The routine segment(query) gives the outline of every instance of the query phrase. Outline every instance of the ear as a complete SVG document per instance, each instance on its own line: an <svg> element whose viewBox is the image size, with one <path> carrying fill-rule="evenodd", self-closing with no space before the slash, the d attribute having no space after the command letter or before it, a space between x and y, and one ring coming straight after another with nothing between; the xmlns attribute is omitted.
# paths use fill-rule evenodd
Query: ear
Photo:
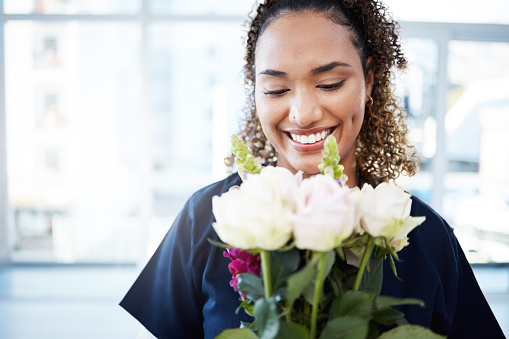
<svg viewBox="0 0 509 339"><path fill-rule="evenodd" d="M365 78L366 94L366 100L371 96L372 88L373 90L374 78L374 74L375 70L373 58L372 57L368 57L366 61L366 67L367 73Z"/></svg>

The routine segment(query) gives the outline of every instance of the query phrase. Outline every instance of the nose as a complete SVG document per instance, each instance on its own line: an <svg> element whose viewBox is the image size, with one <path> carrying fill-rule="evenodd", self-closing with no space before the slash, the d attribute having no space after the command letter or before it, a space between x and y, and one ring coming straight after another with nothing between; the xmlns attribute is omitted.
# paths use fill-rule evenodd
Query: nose
<svg viewBox="0 0 509 339"><path fill-rule="evenodd" d="M298 125L302 127L309 126L318 121L322 119L323 115L323 111L316 94L312 90L302 89L298 89L295 93L291 101L291 105L289 114L290 122Z"/></svg>

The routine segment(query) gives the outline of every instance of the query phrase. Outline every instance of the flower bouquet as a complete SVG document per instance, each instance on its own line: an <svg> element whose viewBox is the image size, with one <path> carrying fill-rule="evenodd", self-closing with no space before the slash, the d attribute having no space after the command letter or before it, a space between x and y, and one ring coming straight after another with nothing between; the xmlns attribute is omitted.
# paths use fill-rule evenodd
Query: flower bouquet
<svg viewBox="0 0 509 339"><path fill-rule="evenodd" d="M322 162L319 167L321 174L303 179L301 171L294 175L289 170L278 167L262 167L238 137L232 135L232 144L239 173L243 181L241 185L212 200L213 211L216 221L213 226L222 242L215 245L226 247L224 255L232 260L229 266L232 276L230 284L240 295L240 305L237 312L242 309L254 318L251 323L241 323L240 328L225 330L216 338L278 338L305 339L324 338L443 338L424 328L407 324L402 313L391 307L396 305L409 304L424 306L420 300L381 296L383 260L389 260L394 274L396 275L397 252L408 245L408 233L423 222L425 217L410 217L411 196L394 184L383 183L374 188L366 183L362 188L349 189L346 185L347 178L339 161L336 140L332 135L326 139ZM387 329L394 327L380 336L380 328Z"/></svg>

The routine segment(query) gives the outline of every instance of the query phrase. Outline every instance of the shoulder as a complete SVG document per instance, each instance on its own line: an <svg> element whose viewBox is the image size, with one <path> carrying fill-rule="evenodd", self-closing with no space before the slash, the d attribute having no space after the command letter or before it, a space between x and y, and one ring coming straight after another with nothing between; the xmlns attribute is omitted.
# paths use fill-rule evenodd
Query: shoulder
<svg viewBox="0 0 509 339"><path fill-rule="evenodd" d="M179 234L195 234L195 241L212 231L208 229L214 219L212 211L212 198L217 195L219 196L230 189L233 186L240 185L241 181L240 177L235 173L221 180L202 188L194 193L188 200L179 214L170 230L172 229Z"/></svg>
<svg viewBox="0 0 509 339"><path fill-rule="evenodd" d="M211 206L211 201L213 196L220 195L226 192L233 186L242 184L240 177L236 172L223 179L207 186L202 188L194 193L189 199L186 204L185 208L194 209L198 208L202 208L206 206Z"/></svg>
<svg viewBox="0 0 509 339"><path fill-rule="evenodd" d="M412 195L412 199L411 216L423 216L427 218L424 223L415 229L427 237L431 237L434 239L433 244L437 244L437 242L444 242L455 247L456 240L453 233L453 229L448 224L434 209L418 198Z"/></svg>
<svg viewBox="0 0 509 339"><path fill-rule="evenodd" d="M424 222L409 233L409 245L399 252L398 255L403 262L398 263L398 272L401 267L403 278L411 276L418 280L425 276L428 283L434 285L445 285L449 288L452 288L456 282L458 274L459 246L453 230L441 216L428 205L417 197L412 196L411 216L416 217L424 216L426 218Z"/></svg>
<svg viewBox="0 0 509 339"><path fill-rule="evenodd" d="M411 216L423 216L427 219L409 234L409 241L410 245L404 249L403 257L405 257L411 262L422 261L423 266L419 266L421 270L426 265L429 273L437 274L442 283L452 289L456 283L458 273L459 259L459 245L451 227L439 214L423 201L412 195L412 201Z"/></svg>
<svg viewBox="0 0 509 339"><path fill-rule="evenodd" d="M422 216L420 215L426 216L427 220L430 219L430 221L441 223L445 223L445 222L441 216L432 208L427 204L417 197L413 195L411 197L412 201L411 214L411 216ZM449 226L446 227L450 228Z"/></svg>

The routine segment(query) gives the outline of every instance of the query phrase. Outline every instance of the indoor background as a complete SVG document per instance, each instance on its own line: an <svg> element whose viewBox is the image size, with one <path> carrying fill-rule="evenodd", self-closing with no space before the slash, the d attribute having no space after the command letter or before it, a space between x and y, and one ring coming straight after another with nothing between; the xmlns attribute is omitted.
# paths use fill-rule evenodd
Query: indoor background
<svg viewBox="0 0 509 339"><path fill-rule="evenodd" d="M223 158L228 155L230 134L236 133L245 97L242 80L244 21L254 2L249 0L0 0L0 123L0 317L0 338L136 338L138 323L117 305L172 223L174 218L193 191L226 176ZM440 212L454 230L504 331L509 334L509 6L508 0L467 0L388 0L384 1L401 25L404 47L409 63L408 71L396 77L397 91L410 118L411 138L421 158L421 171L415 178L401 178L398 183Z"/></svg>

